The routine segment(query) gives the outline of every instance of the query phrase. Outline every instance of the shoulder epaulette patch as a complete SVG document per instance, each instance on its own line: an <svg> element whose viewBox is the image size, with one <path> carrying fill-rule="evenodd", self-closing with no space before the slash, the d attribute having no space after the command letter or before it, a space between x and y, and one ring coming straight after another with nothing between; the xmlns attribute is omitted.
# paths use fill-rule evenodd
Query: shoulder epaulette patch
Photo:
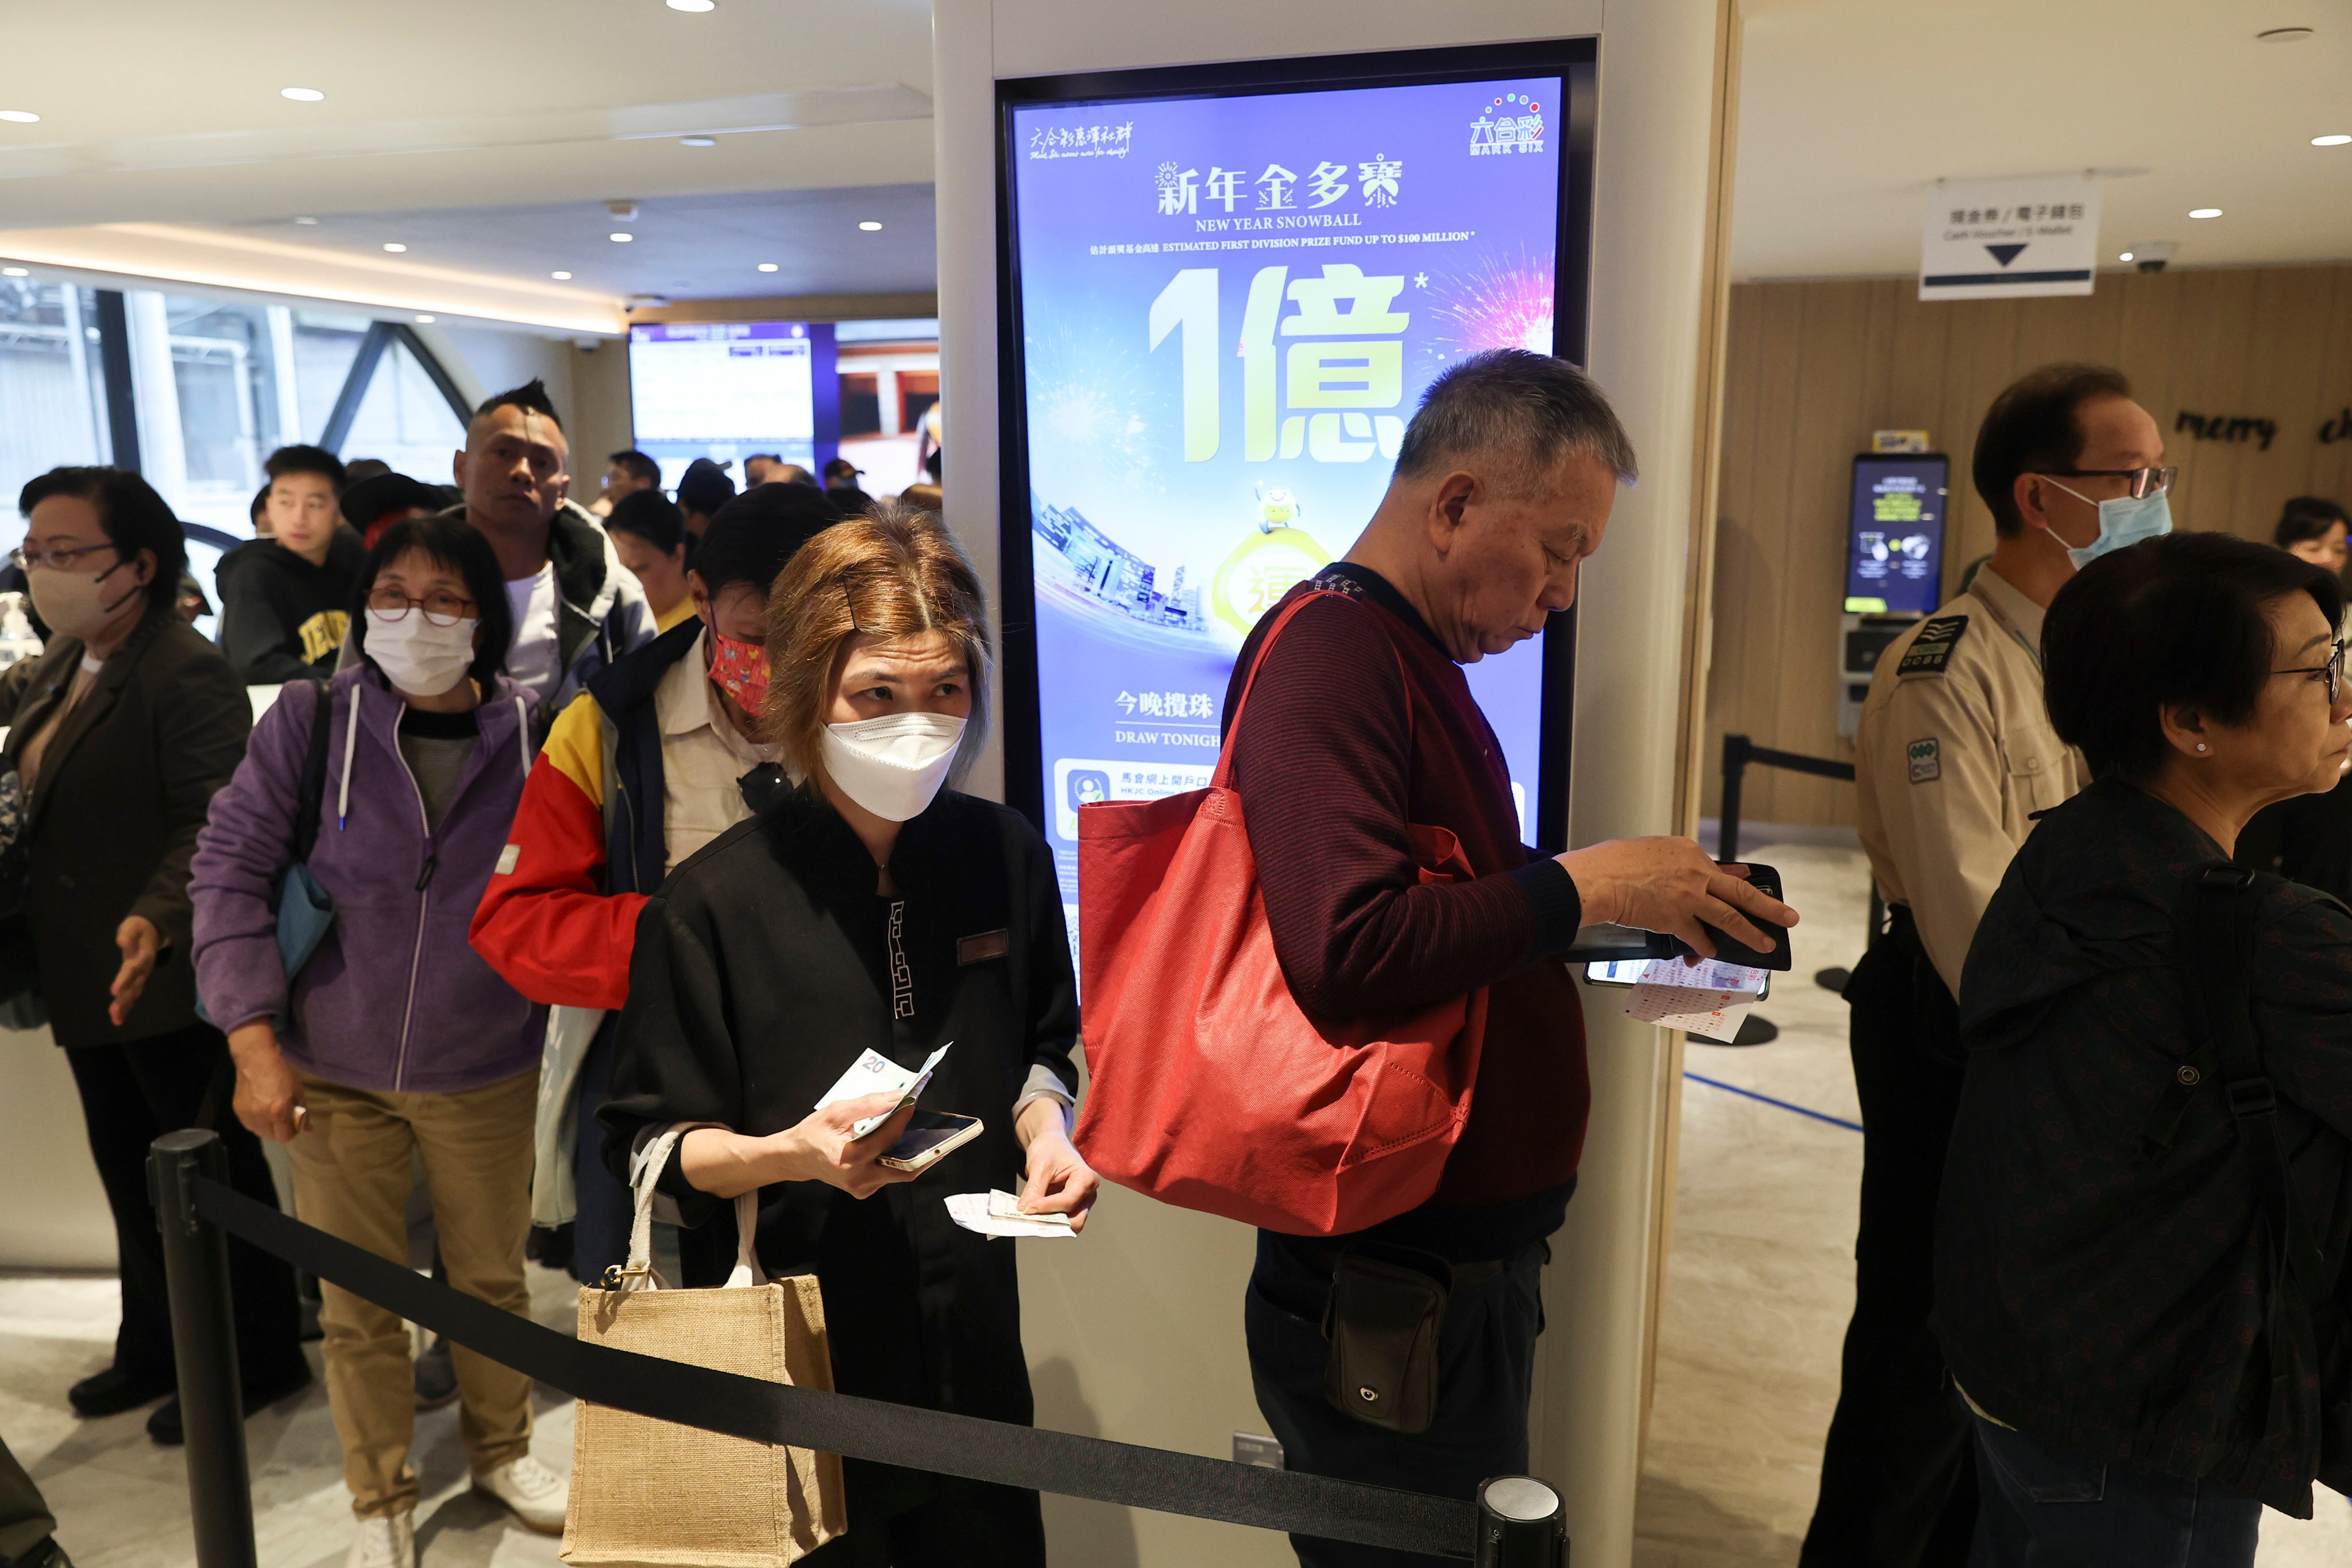
<svg viewBox="0 0 2352 1568"><path fill-rule="evenodd" d="M1963 615L1935 617L1922 626L1914 642L1899 660L1896 672L1899 677L1944 674L1950 657L1969 623L1969 617Z"/></svg>

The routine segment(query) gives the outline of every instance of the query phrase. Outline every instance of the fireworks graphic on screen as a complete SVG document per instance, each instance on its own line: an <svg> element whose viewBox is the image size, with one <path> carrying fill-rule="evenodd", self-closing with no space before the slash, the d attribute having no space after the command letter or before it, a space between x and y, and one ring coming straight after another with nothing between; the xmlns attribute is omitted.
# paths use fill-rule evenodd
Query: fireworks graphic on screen
<svg viewBox="0 0 2352 1568"><path fill-rule="evenodd" d="M1424 342L1435 362L1431 373L1470 355L1496 348L1519 348L1540 353L1553 353L1555 295L1553 264L1549 254L1531 258L1522 247L1509 254L1486 254L1459 270L1433 276L1427 289L1432 335Z"/></svg>
<svg viewBox="0 0 2352 1568"><path fill-rule="evenodd" d="M1080 470L1097 479L1115 476L1130 489L1155 468L1148 434L1165 400L1132 353L1096 334L1079 335L1057 321L1027 337L1028 410L1033 483L1068 484Z"/></svg>

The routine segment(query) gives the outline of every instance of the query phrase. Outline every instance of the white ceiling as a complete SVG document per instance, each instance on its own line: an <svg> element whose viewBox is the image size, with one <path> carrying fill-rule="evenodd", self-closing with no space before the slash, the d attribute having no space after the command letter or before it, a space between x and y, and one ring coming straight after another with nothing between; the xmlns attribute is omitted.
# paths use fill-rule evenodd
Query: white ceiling
<svg viewBox="0 0 2352 1568"><path fill-rule="evenodd" d="M374 269L439 267L548 286L549 270L572 270L581 294L701 296L924 289L931 284L929 23L928 0L723 0L709 14L677 13L656 0L404 0L398 6L269 0L80 0L9 8L0 107L40 113L39 124L0 123L0 230L91 233L89 225L164 224L333 253ZM1748 0L1731 256L1738 278L1905 273L1916 268L1925 195L1936 180L2103 169L2104 253L2151 238L2177 241L2176 266L2352 258L2352 148L2312 149L2311 136L2352 129L2352 0ZM605 199L640 202L634 245L606 242ZM79 237L19 251L58 264L90 246ZM2292 25L2316 29L2300 45L2258 43L2256 32ZM286 85L324 90L319 104L281 99ZM380 243L396 237L412 250L388 258ZM2221 219L2189 220L2201 205L2224 208ZM880 236L854 229L865 216L886 222Z"/></svg>
<svg viewBox="0 0 2352 1568"><path fill-rule="evenodd" d="M1732 239L1734 276L1744 279L1916 272L1927 192L1938 177L1983 178L2098 169L2120 175L2102 182L2102 249L2109 263L2134 240L2177 240L2176 266L2352 258L2352 147L2312 148L2311 137L2352 130L2352 0L1747 0ZM2295 25L2315 30L2300 44L2257 42L2258 31ZM2189 220L2190 207L2221 206L2219 219Z"/></svg>
<svg viewBox="0 0 2352 1568"><path fill-rule="evenodd" d="M763 189L919 183L930 178L929 9L927 0L725 0L700 16L669 10L658 0L427 0L320 5L309 0L73 0L73 4L10 6L0 107L40 113L38 125L0 124L0 222L15 226L257 218L329 211L385 211ZM300 104L278 96L288 85L323 90L324 101ZM683 148L680 134L715 132L713 148Z"/></svg>
<svg viewBox="0 0 2352 1568"><path fill-rule="evenodd" d="M404 244L399 263L546 279L555 270L570 271L573 287L616 298L649 294L687 299L842 292L928 291L935 286L936 258L932 189L927 183L878 187L751 192L720 195L656 196L639 201L633 220L616 220L602 202L384 213L324 214L308 226L278 217L215 226L220 231L351 254L381 254L384 242ZM611 241L614 231L635 236L627 244ZM860 221L880 222L880 231L861 231Z"/></svg>

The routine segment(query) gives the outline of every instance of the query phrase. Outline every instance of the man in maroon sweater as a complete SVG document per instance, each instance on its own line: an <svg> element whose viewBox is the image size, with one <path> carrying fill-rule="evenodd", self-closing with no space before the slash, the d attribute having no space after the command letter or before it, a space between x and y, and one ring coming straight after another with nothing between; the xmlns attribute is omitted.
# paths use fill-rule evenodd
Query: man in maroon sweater
<svg viewBox="0 0 2352 1568"><path fill-rule="evenodd" d="M1292 597L1318 593L1274 645L1230 744L1276 952L1303 1009L1328 1024L1411 1011L1486 986L1490 1005L1470 1117L1428 1204L1356 1235L1315 1240L1262 1232L1245 1314L1255 1394L1291 1468L1466 1499L1486 1477L1524 1471L1541 1268L1573 1190L1590 1104L1580 997L1559 955L1584 925L1612 921L1673 933L1710 953L1702 921L1757 947L1770 944L1742 914L1790 925L1797 916L1678 838L1624 839L1549 858L1522 846L1505 760L1459 667L1532 637L1574 600L1580 562L1600 547L1618 485L1636 473L1632 444L1595 384L1565 360L1501 350L1459 364L1432 385L1403 439L1390 489L1350 552L1269 610L1241 652L1224 710L1233 713L1264 633ZM1426 1429L1408 1436L1336 1409L1325 1395L1326 1317L1334 1270L1349 1253L1419 1270L1451 1286L1437 1349L1437 1407ZM1423 885L1411 847L1411 825L1440 825L1458 837L1475 878ZM1294 1536L1306 1568L1379 1568L1441 1560Z"/></svg>

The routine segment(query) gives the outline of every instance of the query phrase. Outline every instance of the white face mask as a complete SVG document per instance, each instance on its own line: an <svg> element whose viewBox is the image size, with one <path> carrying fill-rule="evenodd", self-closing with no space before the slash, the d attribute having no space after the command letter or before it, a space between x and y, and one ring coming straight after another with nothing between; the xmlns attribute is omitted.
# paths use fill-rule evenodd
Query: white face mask
<svg viewBox="0 0 2352 1568"><path fill-rule="evenodd" d="M465 676L475 657L475 635L478 623L467 618L446 627L434 624L421 610L413 608L396 619L369 608L365 651L395 689L418 696L437 696L453 689Z"/></svg>
<svg viewBox="0 0 2352 1568"><path fill-rule="evenodd" d="M966 722L963 718L926 712L907 712L826 726L822 738L822 763L826 773L854 803L885 820L906 821L922 813L941 788L952 766Z"/></svg>

